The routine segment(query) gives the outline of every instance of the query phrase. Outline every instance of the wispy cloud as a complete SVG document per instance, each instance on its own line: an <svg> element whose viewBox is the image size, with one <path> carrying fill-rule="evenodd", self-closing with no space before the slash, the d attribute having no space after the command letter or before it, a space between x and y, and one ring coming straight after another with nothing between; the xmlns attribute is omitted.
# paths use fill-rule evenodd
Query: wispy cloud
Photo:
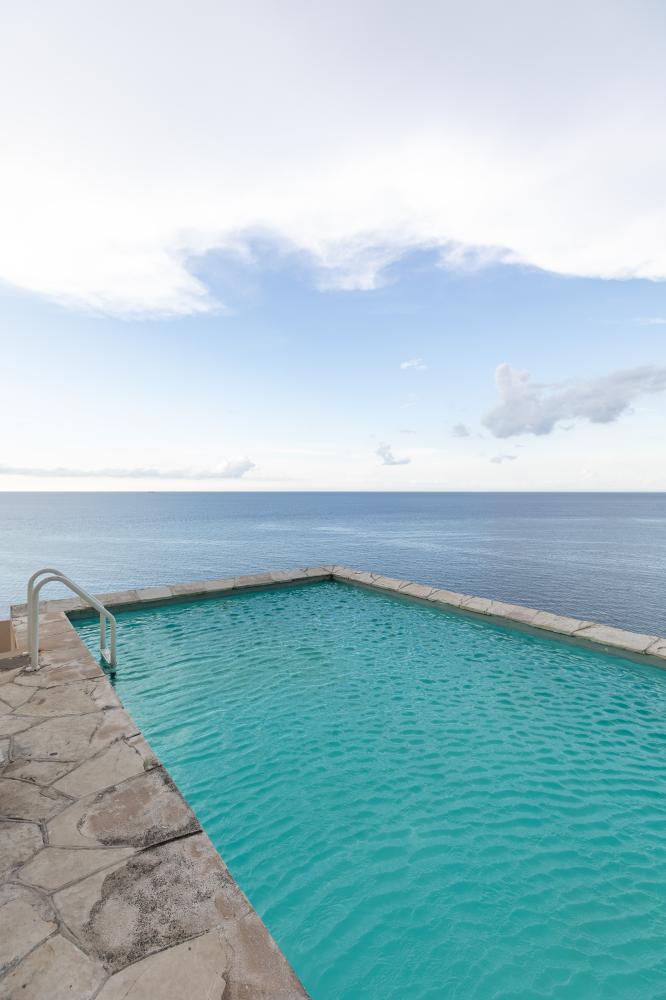
<svg viewBox="0 0 666 1000"><path fill-rule="evenodd" d="M495 378L501 401L484 416L482 421L495 437L504 438L521 434L545 435L550 433L559 422L584 419L597 423L610 423L627 411L634 400L644 394L660 392L666 389L666 368L652 365L617 371L600 377L551 385L533 383L528 372L518 370L506 363L497 366Z"/></svg>
<svg viewBox="0 0 666 1000"><path fill-rule="evenodd" d="M470 431L464 423L458 423L452 426L452 433L454 437L465 438L470 436Z"/></svg>
<svg viewBox="0 0 666 1000"><path fill-rule="evenodd" d="M221 469L177 469L165 470L147 467L129 468L110 468L88 469L65 467L34 467L6 465L0 465L0 476L21 476L45 478L93 478L206 480L238 479L257 466L247 458L229 461Z"/></svg>
<svg viewBox="0 0 666 1000"><path fill-rule="evenodd" d="M666 317L654 316L649 317L639 317L635 318L634 322L640 325L647 326L666 325Z"/></svg>
<svg viewBox="0 0 666 1000"><path fill-rule="evenodd" d="M508 461L513 461L517 459L517 456L511 454L505 453L499 453L494 456L490 458L490 462L496 464L502 464Z"/></svg>
<svg viewBox="0 0 666 1000"><path fill-rule="evenodd" d="M404 370L407 369L412 369L422 371L427 370L427 366L424 362L422 358L418 357L404 361L400 364L400 368Z"/></svg>
<svg viewBox="0 0 666 1000"><path fill-rule="evenodd" d="M400 458L396 458L388 444L382 444L377 448L376 453L382 461L382 464L386 466L395 466L409 464L411 459L407 457Z"/></svg>

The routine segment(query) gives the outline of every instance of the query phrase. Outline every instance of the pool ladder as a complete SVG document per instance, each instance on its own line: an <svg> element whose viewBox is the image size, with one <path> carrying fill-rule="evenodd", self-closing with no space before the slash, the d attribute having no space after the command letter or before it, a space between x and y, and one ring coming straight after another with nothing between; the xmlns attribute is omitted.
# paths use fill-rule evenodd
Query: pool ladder
<svg viewBox="0 0 666 1000"><path fill-rule="evenodd" d="M51 567L47 567L37 571L29 578L27 589L28 633L30 657L29 670L36 671L40 669L39 658L39 594L42 588L49 583L56 582L63 584L99 613L100 629L100 655L110 667L115 667L117 662L116 653L116 621L114 617L103 604L76 584L68 577L60 571ZM107 646L106 629L107 621L109 626L109 641Z"/></svg>

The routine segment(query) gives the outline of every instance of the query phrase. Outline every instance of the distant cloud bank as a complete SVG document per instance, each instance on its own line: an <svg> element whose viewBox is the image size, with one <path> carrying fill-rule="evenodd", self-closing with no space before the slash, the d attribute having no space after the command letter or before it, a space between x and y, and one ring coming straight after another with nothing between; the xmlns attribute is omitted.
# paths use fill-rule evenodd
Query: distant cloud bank
<svg viewBox="0 0 666 1000"><path fill-rule="evenodd" d="M523 434L547 435L562 421L584 419L594 423L611 423L628 410L632 402L642 395L666 391L666 368L652 365L617 371L601 377L552 385L533 383L528 372L518 370L505 362L496 368L495 378L501 401L483 417L482 422L497 439Z"/></svg>
<svg viewBox="0 0 666 1000"><path fill-rule="evenodd" d="M404 370L407 369L412 369L422 371L427 370L427 366L424 362L422 358L418 357L404 361L400 364L400 368Z"/></svg>
<svg viewBox="0 0 666 1000"><path fill-rule="evenodd" d="M61 467L43 468L0 465L0 476L15 476L61 478L97 478L205 480L238 479L257 466L249 458L228 461L223 468L218 470L211 469L193 470L182 469L162 470L154 468L117 468L83 469Z"/></svg>
<svg viewBox="0 0 666 1000"><path fill-rule="evenodd" d="M382 464L386 466L396 466L410 464L411 459L407 457L400 458L396 458L388 444L381 444L376 451L377 456L382 460Z"/></svg>

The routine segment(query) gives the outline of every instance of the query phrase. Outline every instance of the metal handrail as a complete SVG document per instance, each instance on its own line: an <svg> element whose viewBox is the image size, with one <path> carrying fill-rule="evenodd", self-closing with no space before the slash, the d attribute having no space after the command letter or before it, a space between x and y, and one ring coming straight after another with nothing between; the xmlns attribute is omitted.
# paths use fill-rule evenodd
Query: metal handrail
<svg viewBox="0 0 666 1000"><path fill-rule="evenodd" d="M114 617L103 604L76 584L62 572L52 567L47 567L37 571L30 577L27 588L28 630L30 657L31 660L29 670L36 671L40 669L39 658L39 593L46 584L58 581L66 586L99 613L100 623L100 654L110 667L115 667L117 662L116 653L116 621ZM109 624L109 644L106 643L106 624L107 620Z"/></svg>

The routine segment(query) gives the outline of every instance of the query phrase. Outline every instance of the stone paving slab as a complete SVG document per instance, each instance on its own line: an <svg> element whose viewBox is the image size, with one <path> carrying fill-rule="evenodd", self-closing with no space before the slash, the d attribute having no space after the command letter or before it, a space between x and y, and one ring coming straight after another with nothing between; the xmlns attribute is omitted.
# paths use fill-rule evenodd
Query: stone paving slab
<svg viewBox="0 0 666 1000"><path fill-rule="evenodd" d="M71 800L66 796L47 788L40 787L33 783L14 778L7 778L0 775L0 807L3 817L38 822L45 821L56 815L71 804Z"/></svg>
<svg viewBox="0 0 666 1000"><path fill-rule="evenodd" d="M55 818L47 823L48 842L54 846L81 848L120 846L143 848L198 832L201 827L165 770L160 766L102 790L85 796L64 809L58 809Z"/></svg>
<svg viewBox="0 0 666 1000"><path fill-rule="evenodd" d="M231 964L231 950L223 932L219 928L148 957L126 968L109 979L98 995L98 1000L139 1000L148 996L153 996L162 1000L181 1000L190 996L217 999L225 995L226 977Z"/></svg>
<svg viewBox="0 0 666 1000"><path fill-rule="evenodd" d="M129 716L121 709L100 711L79 716L69 715L44 720L32 720L32 726L15 735L13 741L13 753L15 758L79 761L87 760L98 751L109 746L117 739L137 734L137 728Z"/></svg>
<svg viewBox="0 0 666 1000"><path fill-rule="evenodd" d="M6 884L0 887L0 926L4 929L0 939L0 973L4 972L23 958L32 950L57 931L58 924L51 903L39 893L27 887L16 884Z"/></svg>
<svg viewBox="0 0 666 1000"><path fill-rule="evenodd" d="M0 980L0 1000L88 1000L92 1000L105 977L103 968L64 936L57 934L46 940L30 953L11 971Z"/></svg>
<svg viewBox="0 0 666 1000"><path fill-rule="evenodd" d="M49 891L59 890L88 876L126 859L135 853L134 848L70 849L47 846L33 857L30 862L22 866L16 873L21 882Z"/></svg>
<svg viewBox="0 0 666 1000"><path fill-rule="evenodd" d="M64 923L90 954L94 954L109 972L116 972L132 963L181 941L195 937L217 926L223 929L241 919L251 908L205 835L200 833L140 851L127 861L84 879L77 884L54 895L54 901Z"/></svg>
<svg viewBox="0 0 666 1000"><path fill-rule="evenodd" d="M44 847L44 837L39 823L26 821L13 821L0 819L0 879L8 879L16 869L31 858ZM0 808L4 808L4 804L0 802Z"/></svg>

